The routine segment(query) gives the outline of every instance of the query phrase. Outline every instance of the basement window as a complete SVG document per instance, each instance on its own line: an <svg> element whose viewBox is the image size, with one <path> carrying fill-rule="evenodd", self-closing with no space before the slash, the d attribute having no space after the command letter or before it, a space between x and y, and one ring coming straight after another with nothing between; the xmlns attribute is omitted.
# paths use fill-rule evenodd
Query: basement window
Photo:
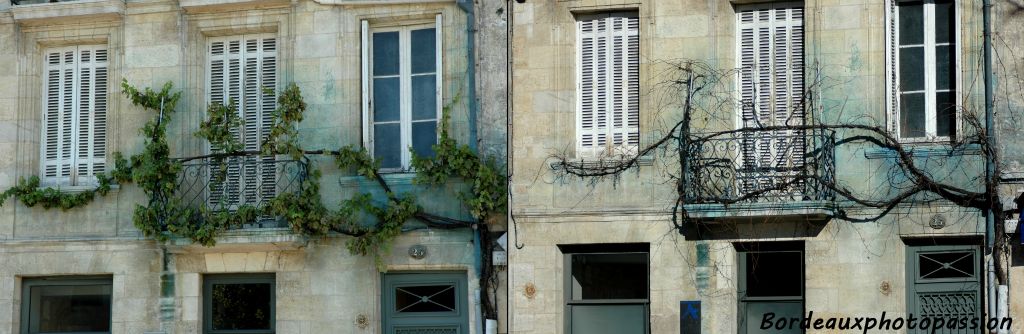
<svg viewBox="0 0 1024 334"><path fill-rule="evenodd" d="M271 274L253 274L249 275L208 275L204 277L204 333L274 333L275 303L275 276Z"/></svg>
<svg viewBox="0 0 1024 334"><path fill-rule="evenodd" d="M27 278L23 281L23 295L21 325L23 333L111 333L111 293L112 277L97 277L65 276L67 277Z"/></svg>

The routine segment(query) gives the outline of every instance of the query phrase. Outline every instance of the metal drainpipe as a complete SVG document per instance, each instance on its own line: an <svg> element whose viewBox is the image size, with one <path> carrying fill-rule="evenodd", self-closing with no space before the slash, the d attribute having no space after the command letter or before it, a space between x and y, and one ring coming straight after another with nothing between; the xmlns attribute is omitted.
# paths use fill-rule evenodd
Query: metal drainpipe
<svg viewBox="0 0 1024 334"><path fill-rule="evenodd" d="M476 88L475 33L474 27L475 23L473 0L458 0L457 5L466 15L467 62L466 69L468 92L468 104L469 146L475 152L479 152L477 144L477 109ZM474 254L474 268L477 280L480 281L483 270L482 265L482 256L481 232L479 227L474 227L473 232ZM476 333L484 334L484 324L486 320L483 316L482 294L486 293L479 283L475 298L477 306L476 310L477 316Z"/></svg>
<svg viewBox="0 0 1024 334"><path fill-rule="evenodd" d="M995 149L997 143L996 132L994 128L994 77L992 67L992 48L991 9L992 5L990 0L982 0L983 12L983 63L985 110L985 132L989 141L990 149ZM997 280L992 278L990 285L989 296L990 300L995 298L995 303L990 302L989 316L1006 316L1008 296L1007 285L998 285L998 292L993 294ZM989 266L989 277L996 278L994 261L999 261L994 248L995 244L995 238L1000 237L996 235L996 214L1000 214L989 208L986 217L986 237L987 246L990 252L993 265ZM986 182L992 182L999 175L995 175L995 158L990 153L986 157ZM994 329L991 333L1006 333L1006 330ZM998 191L998 189L986 189L992 191Z"/></svg>
<svg viewBox="0 0 1024 334"><path fill-rule="evenodd" d="M466 68L468 92L468 100L469 146L474 152L478 152L478 137L477 120L478 104L476 90L476 80L475 39L476 35L474 27L475 25L475 18L473 0L459 0L457 3L458 7L466 14L467 50L467 63Z"/></svg>

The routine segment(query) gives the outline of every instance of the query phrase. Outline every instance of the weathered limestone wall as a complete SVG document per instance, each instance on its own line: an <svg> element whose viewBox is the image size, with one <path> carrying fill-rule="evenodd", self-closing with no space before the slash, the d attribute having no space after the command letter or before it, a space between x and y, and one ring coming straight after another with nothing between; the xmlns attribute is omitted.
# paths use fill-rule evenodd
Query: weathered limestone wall
<svg viewBox="0 0 1024 334"><path fill-rule="evenodd" d="M341 5L323 1L109 1L104 8L124 7L102 15L23 21L6 0L0 3L0 65L0 157L0 190L15 184L18 179L38 174L41 112L41 56L46 47L82 44L105 44L110 49L108 152L120 151L128 155L140 151L144 142L137 129L157 115L133 106L119 94L121 77L136 87L159 87L170 80L183 95L168 130L171 148L176 156L204 154L207 145L192 135L205 116L206 56L209 38L258 33L274 34L279 40L278 89L293 81L299 86L309 107L298 129L303 148L335 150L348 145L362 146L361 46L360 23L390 24L413 20L433 20L436 14L443 15L443 104L450 113L452 137L465 144L470 138L469 126L479 126L480 151L504 160L505 107L504 42L495 39L504 34L503 15L493 3L481 4L480 29L489 36L478 38L478 53L467 59L467 14L453 1ZM345 245L351 237L337 236L305 241L286 230L228 232L229 239L212 248L184 246L175 241L167 248L169 271L173 278L172 312L161 312L161 279L163 260L162 246L142 236L132 223L134 206L145 203L145 196L135 185L124 185L84 207L69 210L29 208L11 198L0 209L0 329L0 333L20 332L21 280L32 276L113 274L113 333L199 333L202 316L201 288L204 273L276 273L277 333L379 333L381 324L380 305L381 275L372 256L351 255ZM479 280L475 268L473 236L470 230L415 230L397 238L382 264L389 271L453 271L467 273L470 333L477 333ZM323 171L320 184L324 202L330 207L358 192L382 193L378 185L345 170L338 170L330 158L313 158L315 166ZM461 183L429 190L421 196L423 206L432 213L469 219L454 193ZM487 77L476 81L481 100L477 125L470 124L469 75L487 72ZM421 191L412 185L412 173L385 176L397 192ZM416 244L427 246L428 256L420 261L408 257L407 248ZM74 3L59 3L66 16L94 10ZM477 72L468 71L469 58L482 62ZM363 327L356 323L360 314L369 320Z"/></svg>
<svg viewBox="0 0 1024 334"><path fill-rule="evenodd" d="M517 246L510 250L509 296L514 312L509 323L509 333L564 333L563 279L567 274L558 245L601 243L650 243L650 327L652 333L679 333L679 301L701 300L704 333L735 333L737 329L737 279L735 242L800 240L804 242L805 284L805 309L820 317L879 317L884 310L888 317L906 315L906 240L958 237L981 241L985 226L980 213L944 205L906 205L873 222L858 224L834 219L820 226L773 216L747 223L721 223L711 227L719 232L700 236L691 230L684 237L672 228L670 209L678 196L669 178L680 173L674 160L656 155L650 164L622 174L620 178L591 184L587 179L559 178L549 165L557 155L575 159L576 76L575 15L615 11L638 11L640 19L641 99L641 146L659 137L680 118L681 110L665 101L678 102L658 86L672 79L668 62L692 58L724 71L735 68L735 12L745 1L528 0L511 4L513 28L512 121L512 218ZM886 5L883 0L805 2L805 61L808 81L820 78L824 82L812 90L818 100L809 117L831 124L847 122L885 126L893 119L886 112ZM837 179L845 188L875 196L892 195L887 182L895 161L867 145L852 144L836 150ZM977 81L981 30L980 1L957 2L960 13L961 76L965 108L980 110L981 87L969 83ZM922 154L915 156L942 181L976 188L984 165L979 153L973 152L962 158ZM695 119L697 129L714 131L734 128L735 110L725 107L708 119ZM879 214L877 210L846 209L851 218L864 218ZM928 225L934 215L944 215L948 225L935 229ZM536 287L533 296L526 293L528 287Z"/></svg>

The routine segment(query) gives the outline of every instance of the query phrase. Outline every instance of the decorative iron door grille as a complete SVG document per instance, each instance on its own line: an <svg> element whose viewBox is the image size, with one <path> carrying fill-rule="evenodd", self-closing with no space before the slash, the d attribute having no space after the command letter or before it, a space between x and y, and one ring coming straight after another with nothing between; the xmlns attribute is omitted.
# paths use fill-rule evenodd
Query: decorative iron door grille
<svg viewBox="0 0 1024 334"><path fill-rule="evenodd" d="M908 250L908 313L912 313L917 318L942 318L947 322L965 318L969 328L972 319L983 315L981 308L980 253L977 246L910 246ZM918 329L909 331L908 333L941 333L946 334L981 333L982 329L953 329L945 328L933 330L929 328L924 330ZM985 320L979 319L979 325Z"/></svg>

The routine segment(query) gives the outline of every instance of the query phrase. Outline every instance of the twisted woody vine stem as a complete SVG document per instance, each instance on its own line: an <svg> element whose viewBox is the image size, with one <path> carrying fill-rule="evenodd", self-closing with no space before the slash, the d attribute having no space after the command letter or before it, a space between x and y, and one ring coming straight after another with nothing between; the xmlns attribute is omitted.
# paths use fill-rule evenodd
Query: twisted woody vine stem
<svg viewBox="0 0 1024 334"><path fill-rule="evenodd" d="M439 127L440 135L432 157L413 156L412 165L416 173L414 184L424 187L440 186L455 178L466 180L468 189L457 194L475 220L466 220L429 213L420 206L415 195L410 192L395 193L379 171L381 164L362 147L348 146L335 150L304 150L299 145L296 124L302 121L307 106L297 85L293 83L280 92L267 137L256 152L245 152L233 130L243 126L243 121L238 117L234 100L225 105L214 103L207 107L207 117L193 134L208 141L214 153L197 157L173 158L167 142L166 127L181 96L180 92L172 92L173 84L168 82L158 92L148 88L139 91L124 80L121 91L133 104L158 115L139 129L145 140L142 151L127 158L119 152L114 153L115 168L111 172L97 175L97 188L74 193L51 187L41 188L39 176L22 179L14 186L0 193L0 205L11 196L30 208L39 205L46 209L57 208L68 210L86 205L99 196L108 195L112 185L133 183L144 191L147 201L134 207L133 223L148 237L164 242L174 237L181 237L206 246L214 245L218 234L264 216L284 218L293 232L310 237L323 237L331 233L350 235L346 248L353 254L374 256L379 269L383 270L382 257L409 221L418 221L435 228L481 227L492 214L503 214L506 203L506 178L494 157L482 158L467 145L459 144L449 136L448 121L450 106L459 102L459 95L445 108ZM331 156L339 169L352 171L377 183L384 191L385 199L382 203L369 193L360 193L340 202L338 209L330 209L320 199L320 170L311 165L298 191L280 193L261 206L242 205L232 210L214 210L204 206L194 207L181 202L175 195L178 190L177 179L184 161L209 158L225 172L224 158L255 153L264 156L284 155L313 164L309 156Z"/></svg>

